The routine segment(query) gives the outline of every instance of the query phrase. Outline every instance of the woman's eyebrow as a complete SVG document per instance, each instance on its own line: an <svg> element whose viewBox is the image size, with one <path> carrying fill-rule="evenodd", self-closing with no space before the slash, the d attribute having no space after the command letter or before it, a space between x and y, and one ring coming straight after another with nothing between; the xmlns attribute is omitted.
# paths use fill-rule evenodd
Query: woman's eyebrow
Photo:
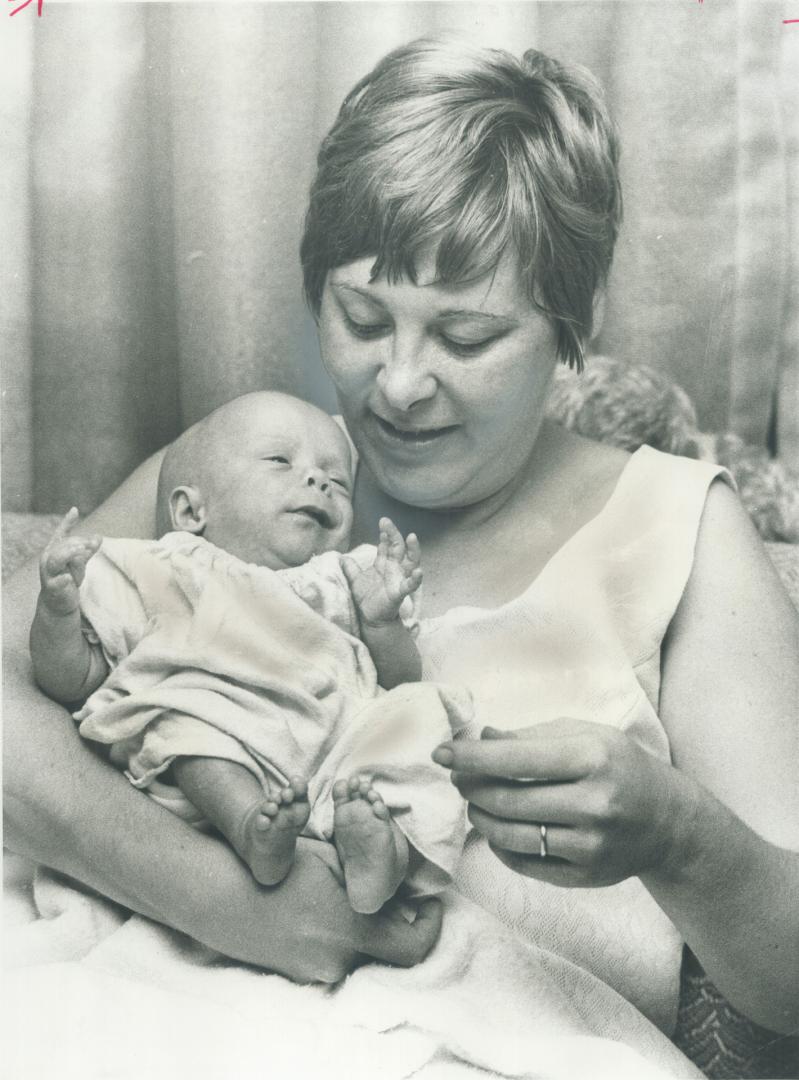
<svg viewBox="0 0 799 1080"><path fill-rule="evenodd" d="M353 293L367 300L380 306L383 306L379 298L366 289L361 288L341 282L331 282L331 287L334 292L344 291Z"/></svg>
<svg viewBox="0 0 799 1080"><path fill-rule="evenodd" d="M443 321L455 318L481 320L488 320L498 324L502 324L503 328L518 325L518 319L515 315L489 312L478 309L460 308L448 308L443 310L435 312L433 317L437 321ZM331 282L331 286L334 292L344 291L353 293L380 308L385 307L381 299L370 291L344 282Z"/></svg>
<svg viewBox="0 0 799 1080"><path fill-rule="evenodd" d="M447 309L436 314L437 318L442 320L454 318L465 318L489 320L499 323L508 324L514 324L518 321L516 317L510 314L505 314L488 312L477 309Z"/></svg>

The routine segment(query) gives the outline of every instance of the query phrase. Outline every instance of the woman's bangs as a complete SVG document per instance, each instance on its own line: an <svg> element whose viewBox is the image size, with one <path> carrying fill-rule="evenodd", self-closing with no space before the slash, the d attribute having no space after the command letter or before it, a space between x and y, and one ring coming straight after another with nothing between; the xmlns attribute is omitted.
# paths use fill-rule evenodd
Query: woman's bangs
<svg viewBox="0 0 799 1080"><path fill-rule="evenodd" d="M415 283L419 260L435 251L436 282L443 284L460 284L483 277L495 269L505 251L513 242L513 231L508 209L506 185L496 172L480 177L454 178L450 167L435 171L439 175L429 175L401 198L393 198L390 190L382 192L376 209L381 226L371 231L377 234L378 243L372 277L385 273L389 281L405 278Z"/></svg>

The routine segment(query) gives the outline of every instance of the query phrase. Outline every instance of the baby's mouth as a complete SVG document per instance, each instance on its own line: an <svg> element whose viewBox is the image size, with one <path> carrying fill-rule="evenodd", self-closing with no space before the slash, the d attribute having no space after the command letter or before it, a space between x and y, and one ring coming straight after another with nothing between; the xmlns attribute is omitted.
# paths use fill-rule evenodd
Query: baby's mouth
<svg viewBox="0 0 799 1080"><path fill-rule="evenodd" d="M313 504L309 504L294 509L292 513L305 516L314 521L322 527L326 529L334 528L335 522L331 513L323 508Z"/></svg>

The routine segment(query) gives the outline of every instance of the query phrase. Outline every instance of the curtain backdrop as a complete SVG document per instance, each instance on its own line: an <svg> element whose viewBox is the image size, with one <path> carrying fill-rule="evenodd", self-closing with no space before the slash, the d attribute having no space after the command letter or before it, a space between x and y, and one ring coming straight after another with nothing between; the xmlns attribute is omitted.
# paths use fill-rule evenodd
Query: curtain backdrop
<svg viewBox="0 0 799 1080"><path fill-rule="evenodd" d="M0 194L3 506L12 510L90 510L143 458L222 401L254 387L281 387L330 407L331 393L320 371L314 329L302 302L297 245L317 147L347 89L390 47L421 34L448 28L517 52L531 46L589 66L604 83L622 133L626 217L598 350L654 364L671 375L695 398L705 430L731 429L760 444L770 439L785 460L799 466L799 28L799 0L686 0L494 3L55 4L46 2L40 19L34 3L3 24L0 41Z"/></svg>

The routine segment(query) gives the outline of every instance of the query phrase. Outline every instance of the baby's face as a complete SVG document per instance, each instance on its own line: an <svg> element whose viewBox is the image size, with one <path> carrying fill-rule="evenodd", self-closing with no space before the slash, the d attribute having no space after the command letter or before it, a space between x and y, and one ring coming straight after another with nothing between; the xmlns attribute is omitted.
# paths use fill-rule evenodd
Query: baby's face
<svg viewBox="0 0 799 1080"><path fill-rule="evenodd" d="M283 397L277 405L256 408L236 417L231 429L214 438L211 480L205 493L208 518L204 535L209 541L244 560L277 570L305 563L311 556L330 550L347 551L352 522L353 465L348 441L332 419L313 407Z"/></svg>

